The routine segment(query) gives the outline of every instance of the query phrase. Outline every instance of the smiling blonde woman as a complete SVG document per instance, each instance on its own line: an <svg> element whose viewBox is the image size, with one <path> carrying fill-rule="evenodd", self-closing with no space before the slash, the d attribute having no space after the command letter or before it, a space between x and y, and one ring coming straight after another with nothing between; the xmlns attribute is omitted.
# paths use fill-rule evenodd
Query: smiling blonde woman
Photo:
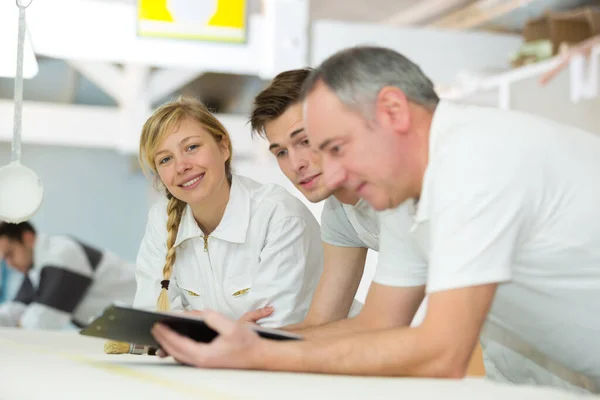
<svg viewBox="0 0 600 400"><path fill-rule="evenodd" d="M272 184L263 185L249 178L233 174L231 170L232 144L227 130L200 102L189 98L180 98L158 108L143 126L140 144L140 159L145 168L150 170L164 189L166 196L151 208L144 237L138 254L136 275L137 285L134 307L159 311L213 309L238 320L245 313L270 305L276 311L260 321L261 326L274 327L300 322L305 316L322 270L323 258L318 223L307 207L282 187Z"/></svg>

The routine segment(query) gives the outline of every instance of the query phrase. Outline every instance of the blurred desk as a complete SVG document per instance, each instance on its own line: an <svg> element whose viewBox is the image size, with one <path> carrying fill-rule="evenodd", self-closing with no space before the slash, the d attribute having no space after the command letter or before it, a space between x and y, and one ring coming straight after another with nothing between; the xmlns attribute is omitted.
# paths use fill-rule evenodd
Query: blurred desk
<svg viewBox="0 0 600 400"><path fill-rule="evenodd" d="M86 400L99 399L173 399L320 399L325 397L340 399L384 399L397 398L425 400L430 399L483 399L570 400L582 397L551 389L497 384L478 379L452 380L393 378L375 378L265 372L259 371L213 370L192 368L176 364L172 360L149 356L121 355L104 355L103 350L104 340L80 336L77 332L32 331L2 328L0 332L0 399L40 399L53 398Z"/></svg>

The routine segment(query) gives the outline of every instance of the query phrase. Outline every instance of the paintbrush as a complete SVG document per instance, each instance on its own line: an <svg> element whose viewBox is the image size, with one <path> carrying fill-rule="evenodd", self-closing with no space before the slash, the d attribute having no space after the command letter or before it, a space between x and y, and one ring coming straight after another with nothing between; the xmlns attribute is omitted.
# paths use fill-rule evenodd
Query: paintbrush
<svg viewBox="0 0 600 400"><path fill-rule="evenodd" d="M107 341L104 346L104 352L107 354L119 354L152 355L156 354L157 349L150 346L139 345L131 343L115 341Z"/></svg>

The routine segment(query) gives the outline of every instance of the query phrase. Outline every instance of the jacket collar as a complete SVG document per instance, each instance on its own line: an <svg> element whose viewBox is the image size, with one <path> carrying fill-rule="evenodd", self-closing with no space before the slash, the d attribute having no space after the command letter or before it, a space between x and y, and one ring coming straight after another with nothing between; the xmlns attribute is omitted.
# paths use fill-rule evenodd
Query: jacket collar
<svg viewBox="0 0 600 400"><path fill-rule="evenodd" d="M209 236L233 243L245 243L250 217L250 194L248 189L236 175L233 175L229 199L222 219L217 227ZM183 213L179 227L175 246L178 246L185 241L192 238L201 237L205 236L195 220L190 206L187 205Z"/></svg>

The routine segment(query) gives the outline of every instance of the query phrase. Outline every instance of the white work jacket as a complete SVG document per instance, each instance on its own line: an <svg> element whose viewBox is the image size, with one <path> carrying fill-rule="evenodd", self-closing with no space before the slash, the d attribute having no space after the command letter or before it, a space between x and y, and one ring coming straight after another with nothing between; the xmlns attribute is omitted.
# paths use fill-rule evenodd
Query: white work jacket
<svg viewBox="0 0 600 400"><path fill-rule="evenodd" d="M233 175L229 201L221 222L210 235L204 236L193 216L190 205L184 211L176 238L176 259L169 285L171 309L201 310L212 309L234 319L241 317L244 313L271 304L275 309L274 314L258 322L263 326L276 327L301 322L305 317L322 271L323 257L319 224L305 205L282 187L272 184L263 185L246 177ZM150 210L145 234L137 259L137 290L134 302L136 308L155 310L160 291L167 248L167 198L158 201Z"/></svg>
<svg viewBox="0 0 600 400"><path fill-rule="evenodd" d="M33 264L22 280L22 284L13 301L0 305L0 326L20 326L27 329L71 329L85 326L102 313L104 309L114 303L128 306L132 304L135 287L134 266L122 260L113 253L92 247L68 236L48 236L38 232L35 240Z"/></svg>

